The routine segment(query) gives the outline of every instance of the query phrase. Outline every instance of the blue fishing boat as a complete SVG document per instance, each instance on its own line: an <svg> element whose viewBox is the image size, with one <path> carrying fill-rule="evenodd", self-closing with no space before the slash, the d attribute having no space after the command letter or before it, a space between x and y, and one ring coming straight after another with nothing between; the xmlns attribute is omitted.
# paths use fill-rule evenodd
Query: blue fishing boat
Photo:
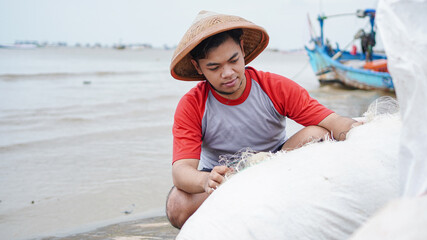
<svg viewBox="0 0 427 240"><path fill-rule="evenodd" d="M350 14L362 18L369 17L370 27L370 32L366 32L362 29L356 33L351 43L355 40L360 39L362 51L357 52L354 44L352 51L347 51L348 45L343 49L339 49L338 43L336 48L332 48L328 40L324 41L323 28L324 20L333 17L343 16L348 14L340 14L329 16L322 15L317 18L320 24L320 37L315 35L310 22L311 40L314 43L312 47L305 46L305 48L309 56L310 62L314 72L321 83L326 83L337 82L353 88L370 90L375 89L390 91L394 91L394 86L390 75L387 70L387 58L385 54L376 53L372 50L375 43L375 9L367 9L365 10L359 10L354 14Z"/></svg>

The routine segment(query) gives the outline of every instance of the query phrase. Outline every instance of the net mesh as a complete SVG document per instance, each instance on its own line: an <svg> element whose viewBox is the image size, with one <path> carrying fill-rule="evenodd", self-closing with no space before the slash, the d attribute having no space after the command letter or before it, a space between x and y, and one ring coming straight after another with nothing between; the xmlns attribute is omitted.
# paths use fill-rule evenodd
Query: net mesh
<svg viewBox="0 0 427 240"><path fill-rule="evenodd" d="M219 163L232 169L232 171L225 174L226 180L235 174L247 168L255 165L274 156L274 153L268 152L259 152L254 150L249 147L246 147L233 154L225 154L219 156ZM373 120L378 117L389 115L397 114L399 111L399 105L397 100L391 97L387 96L383 96L378 98L372 102L369 106L367 111L363 115L364 117L363 122L369 122ZM304 146L321 142L317 138L304 144ZM330 138L325 136L325 139L321 141L335 141Z"/></svg>
<svg viewBox="0 0 427 240"><path fill-rule="evenodd" d="M399 112L399 104L397 100L389 96L382 96L384 97L380 97L375 100L369 105L368 110L362 115L366 118L366 122L372 121L372 120L378 116L383 115L390 115L395 114Z"/></svg>
<svg viewBox="0 0 427 240"><path fill-rule="evenodd" d="M230 178L230 177L239 172L247 168L257 164L268 158L272 156L273 154L269 152L258 152L248 147L246 147L233 154L227 154L219 156L219 163L228 167L232 169L233 171L226 174L226 179Z"/></svg>

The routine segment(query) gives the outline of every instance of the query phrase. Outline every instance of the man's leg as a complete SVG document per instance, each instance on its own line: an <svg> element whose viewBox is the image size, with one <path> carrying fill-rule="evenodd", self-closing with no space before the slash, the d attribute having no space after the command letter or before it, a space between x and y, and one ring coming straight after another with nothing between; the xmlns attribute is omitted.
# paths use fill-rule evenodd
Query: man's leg
<svg viewBox="0 0 427 240"><path fill-rule="evenodd" d="M169 220L171 224L175 227L179 229L183 226L186 221L199 207L209 195L206 193L190 194L179 189L174 186L170 191L167 198L166 207L166 213Z"/></svg>
<svg viewBox="0 0 427 240"><path fill-rule="evenodd" d="M307 143L314 141L321 141L325 139L326 138L331 138L331 136L328 130L322 127L318 126L309 126L302 129L289 138L285 143L282 148L282 150L290 151L301 147Z"/></svg>

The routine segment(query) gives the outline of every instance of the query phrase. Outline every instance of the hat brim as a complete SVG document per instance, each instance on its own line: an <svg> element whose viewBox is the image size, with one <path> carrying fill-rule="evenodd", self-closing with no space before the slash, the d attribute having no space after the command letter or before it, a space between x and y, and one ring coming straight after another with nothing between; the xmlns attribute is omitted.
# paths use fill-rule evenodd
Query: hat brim
<svg viewBox="0 0 427 240"><path fill-rule="evenodd" d="M187 81L194 81L205 80L204 76L199 74L192 64L191 61L192 58L190 54L191 50L193 49L205 39L221 32L241 28L243 32L242 38L243 42L243 46L245 53L245 64L247 64L259 55L267 46L269 41L269 37L267 33L263 28L245 20L243 21L237 21L218 24L206 29L200 33L195 35L191 40L186 43L184 47L177 48L173 56L170 67L171 74L175 79Z"/></svg>

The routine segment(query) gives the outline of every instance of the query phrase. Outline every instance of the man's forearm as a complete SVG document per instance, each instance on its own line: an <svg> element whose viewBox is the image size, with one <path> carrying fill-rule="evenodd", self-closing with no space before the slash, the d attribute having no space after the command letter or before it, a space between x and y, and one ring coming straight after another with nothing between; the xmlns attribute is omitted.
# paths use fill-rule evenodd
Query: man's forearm
<svg viewBox="0 0 427 240"><path fill-rule="evenodd" d="M335 139L341 141L346 139L346 136L349 130L358 123L357 121L350 118L344 117L341 116L335 113L333 113L320 122L319 125L329 130Z"/></svg>
<svg viewBox="0 0 427 240"><path fill-rule="evenodd" d="M185 159L176 161L172 168L172 173L174 185L178 188L186 192L191 193L198 193L205 192L204 186L207 180L209 173L207 172L198 171L195 163L199 160L194 161L193 159Z"/></svg>
<svg viewBox="0 0 427 240"><path fill-rule="evenodd" d="M353 124L357 123L357 121L350 118L342 117L340 116L341 119L337 122L339 122L336 126L335 132L333 132L334 136L335 139L339 141L345 140L347 135L347 134L353 126Z"/></svg>

